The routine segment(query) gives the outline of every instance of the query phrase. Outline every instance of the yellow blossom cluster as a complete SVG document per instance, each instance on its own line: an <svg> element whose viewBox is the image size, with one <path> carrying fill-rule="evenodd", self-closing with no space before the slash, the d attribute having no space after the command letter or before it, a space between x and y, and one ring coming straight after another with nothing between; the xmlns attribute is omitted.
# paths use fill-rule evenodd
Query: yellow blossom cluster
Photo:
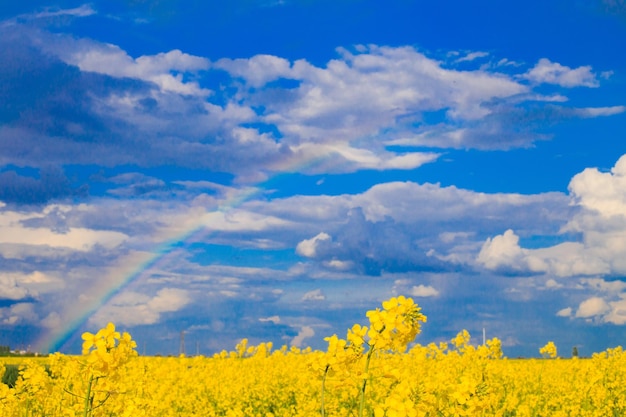
<svg viewBox="0 0 626 417"><path fill-rule="evenodd" d="M369 311L366 314L370 321L370 329L368 332L370 346L374 346L378 349L385 350L391 350L399 353L405 351L408 344L413 341L421 329L421 323L426 321L426 316L421 313L421 308L410 298L400 296L394 297L382 303L383 308Z"/></svg>
<svg viewBox="0 0 626 417"><path fill-rule="evenodd" d="M112 323L94 334L84 333L84 355L76 356L57 354L42 358L3 358L0 365L20 365L20 375L14 384L0 383L0 417L192 417L300 417L321 416L428 417L485 416L516 417L551 416L626 416L626 352L620 347L595 354L590 358L548 360L540 359L508 359L503 357L501 341L492 338L483 345L473 345L469 333L464 330L448 341L423 345L410 343L426 319L410 298L398 297L367 313L369 326L355 325L348 329L345 340L334 335L326 339L328 346L325 351L284 347L275 350L270 342L252 345L244 338L231 352L225 351L210 357L146 357L137 355L131 335L118 333ZM540 352L545 357L556 357L556 345L549 343Z"/></svg>
<svg viewBox="0 0 626 417"><path fill-rule="evenodd" d="M540 354L544 357L553 359L557 357L557 348L553 341L549 341L546 345L539 349Z"/></svg>

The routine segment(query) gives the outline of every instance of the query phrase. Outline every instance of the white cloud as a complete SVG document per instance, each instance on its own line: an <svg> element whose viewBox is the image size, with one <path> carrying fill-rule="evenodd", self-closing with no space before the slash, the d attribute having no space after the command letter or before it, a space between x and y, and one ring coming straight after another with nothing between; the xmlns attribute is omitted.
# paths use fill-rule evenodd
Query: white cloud
<svg viewBox="0 0 626 417"><path fill-rule="evenodd" d="M443 232L439 234L439 238L442 242L447 243L451 243L458 239L465 239L469 238L475 234L475 232Z"/></svg>
<svg viewBox="0 0 626 417"><path fill-rule="evenodd" d="M126 234L109 230L98 230L82 227L69 227L59 230L52 227L29 227L24 225L30 222L43 220L51 213L59 209L63 212L68 212L71 208L55 205L44 206L39 212L24 213L8 210L0 211L0 253L7 257L20 256L12 250L17 246L44 246L84 252L92 250L97 247L112 249L118 247L129 239Z"/></svg>
<svg viewBox="0 0 626 417"><path fill-rule="evenodd" d="M564 308L558 311L556 314L559 317L569 317L571 316L573 311L571 307L566 307L568 308Z"/></svg>
<svg viewBox="0 0 626 417"><path fill-rule="evenodd" d="M569 187L571 201L578 208L560 231L580 234L582 238L580 242L566 242L549 247L537 249L525 249L520 247L518 236L510 229L502 235L487 239L476 261L491 270L506 266L520 271L550 273L559 276L626 274L626 259L623 255L626 251L626 155L620 158L610 172L601 172L595 168L589 168L574 176L570 182Z"/></svg>
<svg viewBox="0 0 626 417"><path fill-rule="evenodd" d="M35 19L47 19L51 18L71 16L72 17L85 17L93 15L97 13L90 5L86 4L73 8L66 9L54 8L47 8L43 11L30 14L25 14L19 15L20 19L28 20Z"/></svg>
<svg viewBox="0 0 626 417"><path fill-rule="evenodd" d="M488 238L477 257L477 261L489 269L496 269L502 266L518 266L524 254L518 243L520 238L510 229L503 234L492 238Z"/></svg>
<svg viewBox="0 0 626 417"><path fill-rule="evenodd" d="M545 284L545 287L549 289L557 289L565 287L562 284L551 278L547 280Z"/></svg>
<svg viewBox="0 0 626 417"><path fill-rule="evenodd" d="M589 117L610 116L626 112L626 106L618 105L619 106L599 107L590 107L586 108L576 109L576 112L582 117Z"/></svg>
<svg viewBox="0 0 626 417"><path fill-rule="evenodd" d="M549 193L537 195L525 195L500 193L492 194L482 193L457 188L453 186L443 187L438 184L419 184L412 182L389 182L375 185L362 194L354 196L352 200L353 206L362 207L367 219L374 222L383 221L386 217L390 217L402 223L410 223L428 219L430 221L445 221L450 218L481 217L488 216L495 219L502 216L501 211L505 206L509 211L519 206L521 217L523 211L529 211L534 205L541 206L558 204L562 199L565 204L564 196L558 193Z"/></svg>
<svg viewBox="0 0 626 417"><path fill-rule="evenodd" d="M306 293L302 296L302 301L322 301L326 299L326 297L324 293L323 293L321 289L315 289L317 290L313 290Z"/></svg>
<svg viewBox="0 0 626 417"><path fill-rule="evenodd" d="M305 169L311 173L332 173L353 172L363 169L387 170L391 169L410 170L434 161L438 158L439 154L431 152L414 152L399 154L382 150L373 150L353 147L347 142L338 142L330 144L303 143L289 147L293 154L289 158L272 164L272 169L279 171L291 171L295 167L309 165L309 161L319 161L319 164L313 164Z"/></svg>
<svg viewBox="0 0 626 417"><path fill-rule="evenodd" d="M258 320L261 322L271 322L275 324L279 324L281 321L280 317L276 315L272 316L264 318L259 318Z"/></svg>
<svg viewBox="0 0 626 417"><path fill-rule="evenodd" d="M299 99L287 108L280 108L280 113L274 113L268 119L278 124L282 131L304 138L315 138L316 143L323 139L327 130L315 121L326 121L325 126L333 127L334 137L347 139L372 133L382 127L392 125L396 117L403 114L448 108L450 117L465 119L475 119L483 117L490 112L482 104L490 99L515 95L527 91L525 87L500 74L493 74L480 71L466 72L444 69L439 62L431 59L409 47L396 48L369 46L366 52L353 54L341 48L342 59L330 61L324 69L315 67L305 61L296 61L293 65L292 74L303 82L298 89Z"/></svg>
<svg viewBox="0 0 626 417"><path fill-rule="evenodd" d="M543 83L556 84L565 87L575 87L579 86L592 87L598 87L599 83L590 66L582 66L574 69L560 64L552 62L548 59L542 57L535 66L526 73L522 77L536 83Z"/></svg>
<svg viewBox="0 0 626 417"><path fill-rule="evenodd" d="M172 50L168 52L154 55L145 55L134 59L118 46L110 44L102 44L83 40L71 45L63 45L63 49L56 51L67 63L78 66L82 71L93 72L118 77L128 77L151 82L159 86L162 90L187 95L208 96L211 92L200 87L196 81L185 81L182 74L208 69L210 65L208 59L187 54L179 50Z"/></svg>
<svg viewBox="0 0 626 417"><path fill-rule="evenodd" d="M272 172L296 171L309 173L350 172L365 169L387 170L414 169L440 157L437 152L411 152L386 146L391 144L438 148L506 149L527 146L548 136L535 132L538 122L519 103L538 100L539 95L518 77L491 69L456 70L448 64L426 55L411 47L356 46L353 51L338 49L340 56L319 67L301 59L293 62L282 57L265 55L236 59L222 59L212 64L207 58L186 53L178 49L136 57L118 46L64 35L20 28L32 45L82 70L117 78L110 86L93 76L75 75L84 90L77 93L76 113L97 116L104 124L104 132L109 129L119 135L119 145L103 139L99 150L85 148L83 136L90 126L76 122L77 116L54 122L69 129L62 153L58 151L58 141L31 125L48 115L34 114L12 128L2 127L6 135L27 138L7 159L41 160L41 152L47 159L61 162L152 165L177 164L235 173L241 183L259 181ZM593 117L620 112L619 106L582 109L550 109L551 116L564 110L571 117ZM225 70L232 77L209 91L213 72ZM266 123L272 131L262 132L260 128L244 127L245 123ZM440 113L443 120L435 123L424 122L430 112ZM298 85L267 84L285 77ZM460 59L478 59L484 52L472 52ZM556 94L541 99L563 101L566 97ZM132 78L146 83L129 82Z"/></svg>
<svg viewBox="0 0 626 417"><path fill-rule="evenodd" d="M608 301L604 298L596 296L589 297L580 303L574 315L576 318L603 323L608 323L616 325L626 325L626 293L620 293L618 298ZM564 317L572 317L572 308L560 310L557 314Z"/></svg>
<svg viewBox="0 0 626 417"><path fill-rule="evenodd" d="M72 228L65 233L57 233L48 229L38 228L27 228L19 226L13 227L1 227L0 244L29 245L44 245L53 247L66 248L72 249L78 251L92 251L96 246L100 246L111 249L118 246L128 239L128 236L118 232L101 230L91 230L83 228Z"/></svg>
<svg viewBox="0 0 626 417"><path fill-rule="evenodd" d="M576 204L604 218L616 216L622 218L626 217L626 155L622 155L610 172L601 172L596 168L588 168L573 177L569 185L570 192Z"/></svg>
<svg viewBox="0 0 626 417"><path fill-rule="evenodd" d="M332 259L324 262L324 265L330 268L341 271L345 271L351 269L354 265L353 261L345 260Z"/></svg>
<svg viewBox="0 0 626 417"><path fill-rule="evenodd" d="M296 247L296 251L299 255L304 256L309 258L313 258L317 256L317 247L320 242L328 241L332 240L331 236L324 232L320 232L319 234L310 239L306 239L298 243Z"/></svg>
<svg viewBox="0 0 626 417"><path fill-rule="evenodd" d="M551 273L560 277L580 275L596 275L610 272L609 266L602 260L589 251L583 244L575 242L566 242L551 247L538 249L524 249L519 246L519 237L510 229L503 234L487 239L477 257L477 262L490 270L508 269L520 272L535 273Z"/></svg>
<svg viewBox="0 0 626 417"><path fill-rule="evenodd" d="M30 295L28 290L18 284L14 277L5 275L0 275L0 299L16 300L20 300L26 298Z"/></svg>
<svg viewBox="0 0 626 417"><path fill-rule="evenodd" d="M125 292L102 308L90 318L90 322L98 326L102 326L111 321L122 326L129 326L153 324L158 322L162 313L171 312L175 312L186 306L191 300L189 291L176 288L166 288L160 289L153 298L143 294L131 292Z"/></svg>
<svg viewBox="0 0 626 417"><path fill-rule="evenodd" d="M0 308L0 323L7 325L26 324L38 324L39 317L35 311L33 303L16 303L7 308Z"/></svg>
<svg viewBox="0 0 626 417"><path fill-rule="evenodd" d="M49 329L59 329L64 324L62 319L60 315L56 312L50 312L48 315L41 320L41 325L46 328Z"/></svg>
<svg viewBox="0 0 626 417"><path fill-rule="evenodd" d="M190 301L189 292L186 290L174 288L163 288L158 291L155 297L150 300L147 304L152 310L159 312L167 312L176 311L185 306Z"/></svg>
<svg viewBox="0 0 626 417"><path fill-rule="evenodd" d="M240 209L234 209L227 212L219 211L208 212L203 215L201 223L210 230L223 231L259 231L284 227L289 226L289 222L276 217L260 215L260 214Z"/></svg>
<svg viewBox="0 0 626 417"><path fill-rule="evenodd" d="M496 64L496 66L513 66L517 67L522 65L522 64L512 60L505 58L501 58Z"/></svg>
<svg viewBox="0 0 626 417"><path fill-rule="evenodd" d="M603 321L607 323L611 323L617 325L622 325L626 324L626 295L622 294L620 300L610 302L609 304L611 310L603 317Z"/></svg>
<svg viewBox="0 0 626 417"><path fill-rule="evenodd" d="M421 120L423 112L446 111L446 126L451 127L473 121L483 121L494 112L493 100L517 100L530 89L507 74L484 70L460 71L446 67L445 63L428 57L411 47L382 47L374 45L361 45L352 52L342 48L337 49L341 58L329 61L325 67L317 67L302 59L291 63L280 57L264 55L254 56L248 59L221 60L215 65L229 72L231 76L244 79L253 90L245 88L239 93L255 104L264 103L265 111L262 117L265 122L276 125L283 136L283 141L296 154L313 154L313 149L301 145L310 144L317 147L323 144L351 144L358 139L361 147L352 149L331 150L352 163L365 159L365 168L385 169L394 168L407 169L421 164L419 154L409 154L383 158L384 163L371 161L364 153L368 151L384 152L378 140L382 135L387 143L393 143L403 131L410 131L415 139L415 121ZM295 80L300 85L287 89L273 86L269 95L263 88L265 84L279 78ZM473 147L479 136L466 133L460 147L466 146ZM432 139L435 147L450 147L449 141ZM460 59L471 60L486 55L477 51ZM526 136L517 143L512 141L511 146L518 146L533 140ZM502 129L502 125L491 124L487 130ZM483 146L488 147L492 140L485 140ZM425 130L436 128L428 125ZM441 125L435 129L441 131Z"/></svg>
<svg viewBox="0 0 626 417"><path fill-rule="evenodd" d="M6 298L14 300L32 297L38 298L43 295L55 293L60 290L64 289L66 285L63 279L56 276L58 272L54 273L42 272L37 270L30 273L16 272L10 272L0 275L0 298Z"/></svg>
<svg viewBox="0 0 626 417"><path fill-rule="evenodd" d="M489 56L489 53L485 52L478 51L474 52L471 52L462 57L457 59L455 62L459 63L460 62L466 62L473 61L477 59L482 58Z"/></svg>
<svg viewBox="0 0 626 417"><path fill-rule="evenodd" d="M232 59L224 58L217 61L213 67L225 70L233 76L243 78L253 87L260 87L272 81L282 78L293 78L290 62L286 59L270 55L257 55L249 59Z"/></svg>
<svg viewBox="0 0 626 417"><path fill-rule="evenodd" d="M299 331L297 335L292 339L290 343L292 346L299 347L299 348L303 347L304 341L304 340L312 337L316 334L315 333L314 329L310 326L302 326Z"/></svg>
<svg viewBox="0 0 626 417"><path fill-rule="evenodd" d="M603 299L599 297L591 297L581 302L575 314L576 318L591 318L591 317L603 315L609 311L610 307L608 303Z"/></svg>
<svg viewBox="0 0 626 417"><path fill-rule="evenodd" d="M617 280L613 281L607 281L601 278L589 278L585 279L581 279L580 282L584 286L597 292L603 292L609 294L619 294L626 290L626 282Z"/></svg>
<svg viewBox="0 0 626 417"><path fill-rule="evenodd" d="M457 265L472 264L479 250L485 234L501 230L506 225L518 227L523 230L531 225L532 230L556 230L567 222L568 200L563 193L549 193L537 195L499 194L478 193L453 187L442 187L437 184L418 184L411 182L393 182L375 185L363 193L353 195L323 196L295 196L265 203L252 202L241 207L284 219L292 223L284 231L293 230L291 236L299 236L299 243L294 243L297 253L313 260L314 264L341 271L363 273L366 264L372 266L368 273L377 273L376 268L389 264L394 273L426 267L439 268L452 262ZM474 231L468 232L467 224L474 224ZM326 231L319 233L319 224L323 224ZM351 265L337 262L352 261ZM314 237L301 238L302 234Z"/></svg>
<svg viewBox="0 0 626 417"><path fill-rule="evenodd" d="M90 16L97 13L91 6L86 4L73 8L69 9L51 10L47 10L43 12L38 13L34 16L39 17L62 16L65 15L79 17L83 17Z"/></svg>
<svg viewBox="0 0 626 417"><path fill-rule="evenodd" d="M410 290L408 294L414 297L434 297L440 294L438 290L431 286L426 286L421 284L417 286L413 286Z"/></svg>

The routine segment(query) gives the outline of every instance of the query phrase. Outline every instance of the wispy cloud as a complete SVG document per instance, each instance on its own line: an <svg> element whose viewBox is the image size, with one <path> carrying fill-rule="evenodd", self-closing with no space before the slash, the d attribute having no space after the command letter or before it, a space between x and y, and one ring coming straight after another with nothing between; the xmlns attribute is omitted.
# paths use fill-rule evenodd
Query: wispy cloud
<svg viewBox="0 0 626 417"><path fill-rule="evenodd" d="M97 14L97 11L89 4L84 4L74 8L69 8L47 7L40 11L18 15L17 17L4 22L4 24L14 24L18 22L24 22L40 20L59 22L66 18L79 18L91 16Z"/></svg>
<svg viewBox="0 0 626 417"><path fill-rule="evenodd" d="M456 60L457 63L474 61L474 60L487 57L490 54L487 52L480 51L476 51L474 52L470 52L463 56L457 59Z"/></svg>

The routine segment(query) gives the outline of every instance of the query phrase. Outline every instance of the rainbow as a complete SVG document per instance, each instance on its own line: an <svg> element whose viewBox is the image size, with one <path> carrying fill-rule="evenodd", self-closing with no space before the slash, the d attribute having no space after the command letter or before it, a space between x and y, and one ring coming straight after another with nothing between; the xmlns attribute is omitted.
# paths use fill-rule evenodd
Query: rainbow
<svg viewBox="0 0 626 417"><path fill-rule="evenodd" d="M256 186L244 188L234 193L213 212L205 213L185 226L185 230L166 240L149 253L135 254L121 261L122 267L122 274L119 267L99 280L95 287L90 288L88 300L82 303L78 302L66 308L61 319L65 323L60 327L62 332L52 330L44 333L34 345L37 352L58 352L64 350L79 337L78 332L84 327L86 322L112 299L155 269L177 251L185 243L195 240L209 229L207 222L207 214L225 213L241 205L270 188L273 181L287 174L304 170L322 162L335 153L331 151L317 154L304 161L302 159L279 167L279 172Z"/></svg>

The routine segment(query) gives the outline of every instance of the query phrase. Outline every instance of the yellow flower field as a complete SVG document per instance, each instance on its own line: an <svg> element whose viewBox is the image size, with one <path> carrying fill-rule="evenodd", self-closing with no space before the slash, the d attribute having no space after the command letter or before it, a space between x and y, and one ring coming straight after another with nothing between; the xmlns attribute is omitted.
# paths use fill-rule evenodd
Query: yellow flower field
<svg viewBox="0 0 626 417"><path fill-rule="evenodd" d="M283 347L274 351L270 343L248 346L245 339L231 352L223 352L212 357L141 357L136 354L134 342L129 334L119 334L112 323L95 334L84 333L83 356L55 354L45 358L20 359L21 374L13 388L0 383L0 416L12 417L137 416L259 416L530 416L626 416L626 355L620 347L596 354L590 359L549 359L556 356L556 346L550 342L541 349L545 359L504 359L498 339L492 339L484 346L472 346L468 332L463 331L447 344L407 347L419 332L426 318L411 298L397 297L383 303L382 308L368 312L370 326L353 325L343 340L336 335L327 338L328 348L325 352ZM16 358L7 358L4 363L15 363Z"/></svg>

